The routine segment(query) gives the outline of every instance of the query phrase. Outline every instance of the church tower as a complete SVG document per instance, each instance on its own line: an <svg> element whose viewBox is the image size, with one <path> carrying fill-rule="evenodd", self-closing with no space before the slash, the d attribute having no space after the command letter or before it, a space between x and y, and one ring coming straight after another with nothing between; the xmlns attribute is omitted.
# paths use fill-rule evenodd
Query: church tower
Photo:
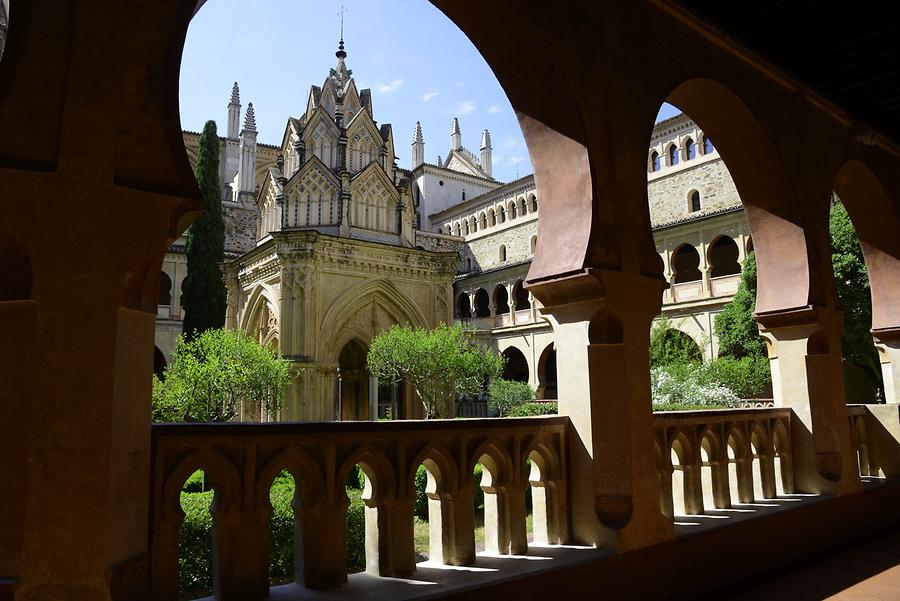
<svg viewBox="0 0 900 601"><path fill-rule="evenodd" d="M492 151L490 134L488 130L484 129L482 137L480 152L480 160L481 168L488 177L492 177Z"/></svg>
<svg viewBox="0 0 900 601"><path fill-rule="evenodd" d="M454 116L451 129L451 138L450 151L462 149L461 135L459 123L458 119Z"/></svg>
<svg viewBox="0 0 900 601"><path fill-rule="evenodd" d="M414 169L425 162L424 156L424 143L422 130L420 122L417 121L412 146L412 169Z"/></svg>

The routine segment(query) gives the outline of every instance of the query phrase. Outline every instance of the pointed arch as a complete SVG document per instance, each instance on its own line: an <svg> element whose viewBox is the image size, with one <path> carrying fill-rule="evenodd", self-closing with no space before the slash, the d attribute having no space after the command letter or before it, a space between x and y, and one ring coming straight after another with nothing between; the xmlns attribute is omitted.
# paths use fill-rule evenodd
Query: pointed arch
<svg viewBox="0 0 900 601"><path fill-rule="evenodd" d="M322 357L337 363L340 351L347 342L354 338L358 338L368 345L378 332L374 330L378 324L372 324L368 327L353 323L358 316L373 304L389 316L392 323L383 325L408 325L421 328L429 328L429 322L415 303L392 282L384 278L363 282L349 289L326 311L320 326L319 339L322 343Z"/></svg>

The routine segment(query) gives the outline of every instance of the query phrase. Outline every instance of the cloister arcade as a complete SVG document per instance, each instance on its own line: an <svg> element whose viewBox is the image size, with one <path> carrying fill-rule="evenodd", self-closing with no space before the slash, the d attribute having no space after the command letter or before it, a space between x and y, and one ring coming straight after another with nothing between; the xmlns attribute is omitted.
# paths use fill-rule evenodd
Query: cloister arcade
<svg viewBox="0 0 900 601"><path fill-rule="evenodd" d="M774 63L677 3L538 3L433 1L476 45L509 96L529 147L541 210L541 232L524 286L532 306L554 322L559 416L520 419L374 423L207 424L149 425L150 384L162 256L204 208L179 135L177 67L196 1L124 3L34 0L13 5L0 73L0 117L7 126L0 152L0 294L2 409L0 445L0 598L22 601L52 597L58 601L176 599L178 496L186 477L201 467L214 481L215 599L253 601L267 598L268 489L275 474L289 468L303 493L295 498L297 582L279 590L290 598L346 582L343 478L352 465L365 465L370 482L369 572L350 586L385 586L383 576L433 578L412 554L409 478L422 460L450 466L440 473L441 547L444 564L491 563L489 576L477 570L442 571L425 593L446 598L593 597L600 588L612 598L696 597L728 591L734 583L801 561L900 523L900 411L897 404L846 406L841 371L842 308L836 297L826 233L830 194L836 190L856 224L871 281L873 324L889 399L896 401L900 375L900 248L898 131L878 106L893 114L896 88L886 85L889 103L832 94L867 84L853 55L877 62L869 52L837 52L804 77L789 51ZM743 198L758 266L757 318L773 366L775 409L653 414L649 403L648 336L670 278L655 247L647 213L648 133L664 100L686 110L715 142ZM687 538L676 514L775 496L783 490L813 497L745 522L733 516ZM466 506L475 462L486 466L493 558L473 554L471 516L445 508ZM522 543L524 491L544 483L539 523L550 543L572 543L575 550ZM820 23L853 20L855 6L822 7ZM501 562L497 555L534 551L547 560ZM821 33L793 21L800 46ZM875 30L871 37L890 46L895 30ZM520 206L499 207L509 220L524 218ZM774 10L774 22L810 17ZM659 155L683 163L694 160L662 148ZM514 574L512 564L542 564ZM704 578L684 577L702 564ZM535 450L532 475L523 469Z"/></svg>

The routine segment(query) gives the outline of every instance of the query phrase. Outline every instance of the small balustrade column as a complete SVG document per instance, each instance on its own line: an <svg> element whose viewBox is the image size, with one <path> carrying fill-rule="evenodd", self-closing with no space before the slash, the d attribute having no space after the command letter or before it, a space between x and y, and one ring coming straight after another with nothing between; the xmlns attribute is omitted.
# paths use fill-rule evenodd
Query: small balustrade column
<svg viewBox="0 0 900 601"><path fill-rule="evenodd" d="M523 482L516 482L507 487L507 508L508 514L507 521L510 542L509 553L516 555L524 555L528 553L527 532L527 522L526 496L528 489L528 484L527 480Z"/></svg>
<svg viewBox="0 0 900 601"><path fill-rule="evenodd" d="M677 494L683 494L684 498L684 509L686 514L691 515L698 515L703 514L704 510L701 476L701 469L699 453L695 453L688 463L682 466L682 473L684 485L682 491L676 491Z"/></svg>
<svg viewBox="0 0 900 601"><path fill-rule="evenodd" d="M530 480L532 500L533 530L534 542L540 544L561 544L559 505L559 493L556 483L539 480Z"/></svg>
<svg viewBox="0 0 900 601"><path fill-rule="evenodd" d="M380 576L401 577L408 576L415 572L415 560L413 518L415 498L410 496L366 500L366 553L367 571ZM373 535L373 529L377 529L377 534Z"/></svg>
<svg viewBox="0 0 900 601"><path fill-rule="evenodd" d="M294 507L295 519L295 578L297 583L310 589L327 589L339 586L347 581L346 562L346 513L349 502L346 498L339 502L324 500L309 505L302 502Z"/></svg>
<svg viewBox="0 0 900 601"><path fill-rule="evenodd" d="M268 597L269 573L269 539L270 509L259 507L243 511L220 509L215 510L213 516L215 532L214 543L214 595L217 601L262 601Z"/></svg>
<svg viewBox="0 0 900 601"><path fill-rule="evenodd" d="M429 560L448 565L472 565L475 561L473 486L469 485L450 492L428 493L430 547Z"/></svg>
<svg viewBox="0 0 900 601"><path fill-rule="evenodd" d="M543 313L555 317L560 414L569 416L573 427L569 440L569 457L572 479L568 486L573 539L579 543L609 546L620 551L637 548L669 539L673 533L673 525L660 514L659 481L654 460L649 378L649 332L653 318L659 313L665 281L645 276L610 270L591 269L571 278L529 284L532 290L544 303Z"/></svg>
<svg viewBox="0 0 900 601"><path fill-rule="evenodd" d="M790 407L794 412L791 435L794 479L797 490L805 493L846 494L860 490L861 486L854 452L852 448L844 389L841 353L843 316L841 311L821 306L788 313L770 313L757 316L762 336L766 339L772 374L775 407ZM753 461L748 453L747 461Z"/></svg>
<svg viewBox="0 0 900 601"><path fill-rule="evenodd" d="M504 555L509 554L511 539L509 525L509 501L506 486L481 486L484 493L484 520L485 552L493 554Z"/></svg>

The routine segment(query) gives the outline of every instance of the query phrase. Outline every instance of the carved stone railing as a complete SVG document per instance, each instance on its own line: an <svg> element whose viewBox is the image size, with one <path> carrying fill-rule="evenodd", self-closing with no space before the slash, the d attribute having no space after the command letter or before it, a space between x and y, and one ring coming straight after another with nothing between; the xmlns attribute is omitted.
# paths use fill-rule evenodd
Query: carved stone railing
<svg viewBox="0 0 900 601"><path fill-rule="evenodd" d="M534 541L554 544L568 541L566 434L568 418L555 416L496 420L460 420L271 424L155 424L152 429L151 541L150 574L153 600L170 600L178 597L178 536L184 515L179 500L184 481L200 468L215 491L212 507L214 592L219 601L257 601L268 597L268 543L271 506L268 493L275 476L287 469L295 479L295 559L297 583L310 588L332 588L346 582L346 479L355 464L365 473L366 564L369 572L384 576L408 576L416 570L413 534L414 478L418 466L424 464L429 473L430 561L464 566L475 562L473 494L477 485L484 491L486 550L497 554L527 554L525 494L531 489L534 517ZM481 483L473 481L474 464L481 463L485 474Z"/></svg>
<svg viewBox="0 0 900 601"><path fill-rule="evenodd" d="M660 505L665 515L703 514L704 509L726 509L737 503L747 503L794 492L791 453L791 410L786 408L761 408L757 409L733 409L654 413L657 468L661 482Z"/></svg>

